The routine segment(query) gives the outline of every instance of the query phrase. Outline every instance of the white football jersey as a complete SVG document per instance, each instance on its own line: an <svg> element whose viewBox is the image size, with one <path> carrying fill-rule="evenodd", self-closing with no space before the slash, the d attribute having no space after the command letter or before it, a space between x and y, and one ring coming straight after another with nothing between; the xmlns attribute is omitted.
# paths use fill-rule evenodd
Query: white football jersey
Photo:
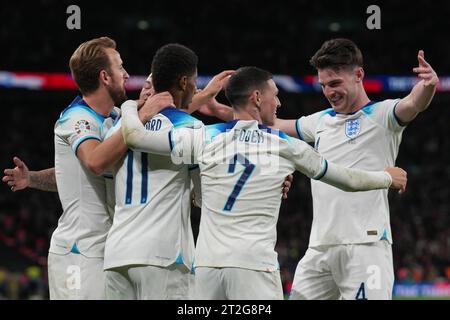
<svg viewBox="0 0 450 320"><path fill-rule="evenodd" d="M107 185L111 183L111 177L107 174L100 176L95 175L82 165L76 156L77 150L81 143L90 139L102 141L117 115L117 109L113 110L110 117L105 117L92 110L81 97L77 97L61 114L55 125L54 131L55 135L55 171L58 193L63 209L63 213L58 221L58 225L52 236L49 252L57 254L66 254L71 251L75 253L80 253L88 257L103 257L106 238L107 233L112 223L111 214L112 203L110 202L111 197L107 192Z"/></svg>
<svg viewBox="0 0 450 320"><path fill-rule="evenodd" d="M368 170L382 170L387 166L393 166L397 156L404 128L394 114L395 107L399 100L396 100L385 100L381 102L371 102L353 114L337 114L332 108L298 119L296 123L298 136L304 141L314 143L316 150L324 156L327 160L346 167ZM309 246L361 243L373 242L383 238L392 243L390 223L388 197L388 190L375 190L356 193L349 193L319 182L311 181L313 202L313 220Z"/></svg>
<svg viewBox="0 0 450 320"><path fill-rule="evenodd" d="M183 129L172 131L173 156L187 159L191 153L198 161L201 174L202 198L202 213L194 266L221 267L237 267L255 270L273 271L278 269L277 253L274 249L276 242L276 227L281 202L283 181L287 175L298 169L310 177L321 177L326 170L326 161L309 146L299 140L290 138L283 133L258 124L257 121L234 121L226 123L207 126L199 130Z"/></svg>
<svg viewBox="0 0 450 320"><path fill-rule="evenodd" d="M172 154L172 161L179 164L184 163L189 164L198 163L201 173L202 213L195 257L195 266L210 267L236 267L266 271L273 271L278 268L277 254L274 250L276 239L276 226L282 193L282 183L287 175L297 170L314 179L318 179L347 190L370 190L378 188L388 188L391 182L391 176L385 172L368 172L355 169L346 169L328 162L305 142L287 136L282 132L258 124L256 120L248 121L239 120L208 126L196 126L171 130L168 134L164 132L148 131L140 124L136 106L122 106L123 114L122 130L126 143L134 148L160 154Z"/></svg>
<svg viewBox="0 0 450 320"><path fill-rule="evenodd" d="M187 268L192 268L194 253L194 240L192 232L190 217L191 205L190 199L191 181L191 175L198 174L198 166L180 165L173 164L169 156L156 155L129 149L123 161L115 174L115 183L116 203L114 220L106 242L104 270L131 264L140 264L162 266L167 266L175 262L185 264ZM184 112L172 107L167 107L145 124L146 130L166 132L164 138L168 142L167 133L173 128L189 125L198 120ZM114 127L113 131L121 129L121 118Z"/></svg>

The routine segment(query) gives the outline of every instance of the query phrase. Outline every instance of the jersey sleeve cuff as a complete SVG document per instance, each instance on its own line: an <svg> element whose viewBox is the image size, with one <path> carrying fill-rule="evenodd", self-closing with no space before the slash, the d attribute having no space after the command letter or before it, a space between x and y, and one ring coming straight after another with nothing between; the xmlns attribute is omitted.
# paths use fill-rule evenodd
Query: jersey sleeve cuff
<svg viewBox="0 0 450 320"><path fill-rule="evenodd" d="M395 104L393 108L393 116L396 122L399 127L404 127L408 125L408 123L406 123L400 120L396 114L396 112L395 111L397 106L400 101L400 98Z"/></svg>
<svg viewBox="0 0 450 320"><path fill-rule="evenodd" d="M300 125L300 119L301 118L297 119L295 125L297 134L300 139L304 141L304 138L301 132Z"/></svg>
<svg viewBox="0 0 450 320"><path fill-rule="evenodd" d="M77 140L72 146L73 152L74 150L75 155L77 155L77 151L80 145L84 142L88 140L94 139L95 140L99 140L97 141L101 142L101 139L99 137L92 135L87 135L89 136L84 136Z"/></svg>
<svg viewBox="0 0 450 320"><path fill-rule="evenodd" d="M328 163L326 159L323 159L322 165L322 169L320 173L313 177L312 178L312 179L317 180L319 180L324 177L328 169Z"/></svg>

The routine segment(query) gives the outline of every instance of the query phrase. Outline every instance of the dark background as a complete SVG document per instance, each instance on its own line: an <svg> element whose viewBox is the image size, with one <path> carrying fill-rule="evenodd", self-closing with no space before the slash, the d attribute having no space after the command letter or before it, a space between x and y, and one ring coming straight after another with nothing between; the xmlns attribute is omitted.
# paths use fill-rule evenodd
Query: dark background
<svg viewBox="0 0 450 320"><path fill-rule="evenodd" d="M315 72L307 62L325 40L338 37L348 37L357 43L364 55L366 75L412 75L412 69L417 63L417 50L424 49L426 58L439 75L450 75L450 52L449 29L450 3L445 1L276 1L125 1L121 3L105 1L69 1L42 0L38 1L3 1L0 5L0 70L15 71L68 72L68 61L73 51L82 42L98 36L108 36L116 40L126 69L132 75L145 75L149 73L152 56L161 45L171 42L179 42L192 48L199 55L199 74L215 74L223 70L248 65L256 65L277 74L304 76ZM450 229L448 216L450 203L449 178L450 174L449 133L447 122L449 118L450 93L438 93L429 109L408 126L405 132L397 164L408 171L408 192L402 196L390 191L391 221L394 239L393 250L397 283L448 282L450 278ZM12 193L6 185L0 185L0 298L47 299L46 276L46 257L50 238L62 211L57 194L30 190ZM0 88L0 106L2 113L0 144L0 169L12 167L12 156L20 156L32 170L52 167L54 161L53 126L60 113L77 93L73 91L35 91ZM277 248L285 291L289 291L296 264L307 248L312 216L309 180L297 173L287 201L283 202L279 220ZM280 117L294 118L326 108L328 103L320 93L293 94L282 91ZM67 30L66 25L66 7L77 3L81 9L81 30ZM368 30L366 9L372 3L381 7L381 30ZM404 97L408 92L389 92L369 96L373 100ZM195 210L193 217L194 230L198 227L199 212ZM204 122L213 123L219 120L198 115ZM222 103L228 103L222 93L218 98ZM137 97L138 92L129 92L130 99ZM331 25L337 26L337 32L330 29Z"/></svg>

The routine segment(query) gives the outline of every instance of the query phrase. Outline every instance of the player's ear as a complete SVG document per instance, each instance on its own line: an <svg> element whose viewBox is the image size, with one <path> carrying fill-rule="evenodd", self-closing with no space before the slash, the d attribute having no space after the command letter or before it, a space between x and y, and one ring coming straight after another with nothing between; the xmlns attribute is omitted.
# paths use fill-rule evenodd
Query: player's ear
<svg viewBox="0 0 450 320"><path fill-rule="evenodd" d="M261 103L261 92L258 90L253 90L251 93L250 97L250 101L252 102L259 107Z"/></svg>
<svg viewBox="0 0 450 320"><path fill-rule="evenodd" d="M355 72L356 77L357 81L358 82L362 82L364 78L364 71L362 67L358 67Z"/></svg>
<svg viewBox="0 0 450 320"><path fill-rule="evenodd" d="M181 90L184 91L186 90L187 86L188 79L187 76L183 76L179 79L179 83L178 84Z"/></svg>
<svg viewBox="0 0 450 320"><path fill-rule="evenodd" d="M109 79L110 77L107 71L105 70L101 70L99 74L99 79L100 83L107 84L109 84Z"/></svg>

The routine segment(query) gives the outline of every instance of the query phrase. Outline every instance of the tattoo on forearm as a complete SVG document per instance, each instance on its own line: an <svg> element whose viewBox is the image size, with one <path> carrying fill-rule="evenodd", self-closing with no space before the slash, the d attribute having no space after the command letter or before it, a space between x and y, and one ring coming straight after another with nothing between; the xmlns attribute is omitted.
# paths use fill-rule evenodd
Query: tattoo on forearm
<svg viewBox="0 0 450 320"><path fill-rule="evenodd" d="M55 175L55 170L54 168L51 168L43 170L40 171L30 172L30 187L36 189L45 191L58 192L57 187Z"/></svg>

